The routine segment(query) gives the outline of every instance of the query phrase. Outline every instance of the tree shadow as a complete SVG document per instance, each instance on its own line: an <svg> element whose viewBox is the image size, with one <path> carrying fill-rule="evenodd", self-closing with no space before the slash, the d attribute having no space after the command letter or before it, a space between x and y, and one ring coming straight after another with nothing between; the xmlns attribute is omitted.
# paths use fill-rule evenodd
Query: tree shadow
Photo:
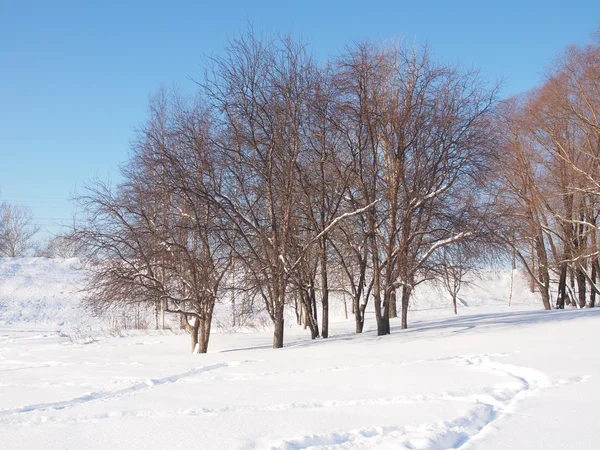
<svg viewBox="0 0 600 450"><path fill-rule="evenodd" d="M403 340L410 340L427 337L441 337L466 333L481 329L487 330L574 320L593 317L600 317L600 308L592 309L570 310L554 310L514 311L510 312L455 315L445 318L427 319L417 320L410 324L408 329L402 330L399 324L391 326L391 334L401 336ZM360 334L350 332L335 334L326 339L318 338L313 340L296 335L290 340L284 344L284 348L301 348L316 345L327 345L342 341L349 341L365 339L372 340L386 339L386 336L377 336L377 329L369 329ZM269 344L259 344L254 346L240 347L220 350L219 353L224 353L250 350L269 349L273 347Z"/></svg>

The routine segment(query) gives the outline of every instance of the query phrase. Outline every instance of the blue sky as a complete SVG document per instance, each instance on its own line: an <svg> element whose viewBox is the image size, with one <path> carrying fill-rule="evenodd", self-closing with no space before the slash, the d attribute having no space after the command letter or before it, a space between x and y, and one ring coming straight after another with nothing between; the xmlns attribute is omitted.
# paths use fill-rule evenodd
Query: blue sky
<svg viewBox="0 0 600 450"><path fill-rule="evenodd" d="M540 81L544 70L566 45L587 43L600 25L600 1L430 1L426 2L384 1L220 1L54 1L0 0L0 200L29 205L47 232L56 232L61 221L69 221L73 210L68 198L91 177L118 179L118 165L126 160L135 127L145 121L148 96L162 84L177 85L184 91L193 92L194 84L189 78L201 78L204 56L218 53L229 38L246 29L251 22L257 30L293 32L311 43L317 58L322 60L341 51L345 43L354 40L400 37L429 45L435 57L481 69L485 77L505 79L503 97L526 90Z"/></svg>

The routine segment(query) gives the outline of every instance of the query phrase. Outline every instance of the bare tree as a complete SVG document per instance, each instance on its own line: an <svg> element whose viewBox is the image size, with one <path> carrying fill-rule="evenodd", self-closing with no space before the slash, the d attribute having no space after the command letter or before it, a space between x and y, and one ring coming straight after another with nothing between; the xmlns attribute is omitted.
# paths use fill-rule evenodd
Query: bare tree
<svg viewBox="0 0 600 450"><path fill-rule="evenodd" d="M410 296L415 287L429 276L428 261L446 246L459 241L476 232L469 216L477 197L464 194L473 190L486 167L490 146L490 118L497 88L487 86L476 73L434 62L426 49L393 44L388 46L362 44L350 49L340 62L341 82L346 87L348 135L347 141L355 160L357 188L362 204L379 197L382 201L366 213L367 221L365 241L369 242L373 281L373 296L379 334L388 334L390 330L389 318L396 315L396 291L401 288L402 310L402 328L406 328Z"/></svg>
<svg viewBox="0 0 600 450"><path fill-rule="evenodd" d="M62 258L64 259L77 257L81 255L81 249L78 242L67 233L61 233L39 243L35 250L35 256L39 257L56 258Z"/></svg>
<svg viewBox="0 0 600 450"><path fill-rule="evenodd" d="M494 173L498 184L489 184L494 191L491 195L495 197L494 212L487 215L486 220L490 231L515 254L539 289L545 309L550 309L550 286L549 243L553 243L552 238L546 231L547 218L542 187L538 182L538 175L543 167L543 163L527 130L524 99L520 98L513 98L502 103L497 116L498 147L501 151L497 152L494 167Z"/></svg>
<svg viewBox="0 0 600 450"><path fill-rule="evenodd" d="M29 208L23 205L16 205L4 203L0 207L0 255L8 257L19 257L26 256L34 247L33 239L36 233L40 230L40 226L35 223L33 214Z"/></svg>
<svg viewBox="0 0 600 450"><path fill-rule="evenodd" d="M473 251L462 241L461 243L447 246L443 248L439 257L439 266L437 268L442 287L451 297L454 314L457 314L457 303L458 295L462 288L467 282L465 278L468 273L473 272L474 268L472 263L474 256Z"/></svg>
<svg viewBox="0 0 600 450"><path fill-rule="evenodd" d="M265 307L274 325L274 348L283 347L284 312L291 281L295 278L309 281L315 277L314 271L305 271L301 277L297 276L301 268L308 268L305 258L314 245L320 245L326 255L328 233L345 218L362 213L375 205L374 201L355 211L346 211L334 217L335 205L326 205L327 199L319 203L328 208L312 214L311 227L303 220L300 207L310 189L303 193L302 186L307 187L302 157L311 145L307 139L307 133L319 133L324 119L315 114L314 126L308 126L310 114L308 110L317 95L316 69L305 45L288 36L274 39L263 39L251 31L230 42L224 56L214 59L210 76L202 85L217 115L218 137L215 142L223 159L226 170L219 188L214 191L214 197L233 226L237 237L234 253L250 283L264 301ZM328 146L313 140L313 153L325 157ZM326 276L326 266L321 263L321 274ZM341 198L337 191L332 197Z"/></svg>
<svg viewBox="0 0 600 450"><path fill-rule="evenodd" d="M210 149L210 121L200 104L187 104L176 97L167 107L165 121L158 127L153 116L141 131L139 142L134 146L132 159L123 168L124 181L114 190L100 181L88 186L86 194L77 198L84 211L84 219L74 230L73 237L85 248L88 272L87 301L94 310L104 311L122 305L151 304L164 306L166 312L179 314L192 339L192 351L207 352L214 306L221 291L221 283L231 264L230 248L223 241L224 228L219 208L208 193L219 183L220 166ZM154 145L157 140L165 145Z"/></svg>

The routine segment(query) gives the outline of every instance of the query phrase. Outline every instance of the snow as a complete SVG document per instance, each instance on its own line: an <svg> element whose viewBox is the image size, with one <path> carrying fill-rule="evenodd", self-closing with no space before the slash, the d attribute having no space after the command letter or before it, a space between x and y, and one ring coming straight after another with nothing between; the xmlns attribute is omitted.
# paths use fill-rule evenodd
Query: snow
<svg viewBox="0 0 600 450"><path fill-rule="evenodd" d="M217 333L212 336L208 355L189 355L189 339L186 335L154 333L121 337L99 336L85 343L70 338L57 323L75 323L78 319L65 311L77 303L75 298L51 302L69 277L78 278L75 262L26 260L0 263L0 280L0 298L5 305L0 315L0 448L36 449L127 448L280 449L505 449L509 448L594 449L600 446L595 428L600 397L600 364L593 345L600 325L600 310L542 311L540 300L527 292L525 280L516 278L513 306L507 307L509 275L490 271L463 294L458 316L452 315L450 303L430 286L418 291L408 330L400 330L396 318L392 322L392 335L377 337L372 315L368 316L364 335L353 335L353 320L339 317L331 324L331 338L311 341L305 330L295 326L287 327L285 349L271 350L272 334L269 330L246 333ZM17 305L33 305L37 299L54 306L57 320L30 307L18 322ZM31 278L30 298L19 288L12 291L17 301L4 291L10 279ZM51 265L62 280L52 281ZM42 289L43 271L50 287Z"/></svg>

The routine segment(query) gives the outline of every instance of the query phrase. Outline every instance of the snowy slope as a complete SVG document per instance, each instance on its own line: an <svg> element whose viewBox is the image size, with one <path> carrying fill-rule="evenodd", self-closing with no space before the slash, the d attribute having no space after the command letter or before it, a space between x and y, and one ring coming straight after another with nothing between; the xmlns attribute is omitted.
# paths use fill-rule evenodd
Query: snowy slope
<svg viewBox="0 0 600 450"><path fill-rule="evenodd" d="M93 320L80 306L83 272L77 259L19 258L0 258L0 325L41 325L63 330L72 330L93 325L99 326L98 321ZM483 306L507 307L510 288L510 271L481 271L475 276L471 275L459 296L460 301L459 312ZM431 284L423 284L416 289L411 305L411 319L434 314L447 315L452 309L449 296ZM529 293L526 280L515 271L512 307L539 308L541 303L538 294ZM331 297L331 320L340 320L345 317L343 297L334 293ZM231 312L226 302L217 306L215 314L215 322L227 324ZM346 307L350 315L350 300L346 297ZM372 311L372 303L368 306L367 311ZM290 309L290 319L294 316Z"/></svg>
<svg viewBox="0 0 600 450"><path fill-rule="evenodd" d="M78 291L81 287L82 276L77 259L21 258L0 258L0 324L21 324L25 325L32 324L60 327L71 325L77 325L84 321L87 314L79 308L81 295Z"/></svg>

